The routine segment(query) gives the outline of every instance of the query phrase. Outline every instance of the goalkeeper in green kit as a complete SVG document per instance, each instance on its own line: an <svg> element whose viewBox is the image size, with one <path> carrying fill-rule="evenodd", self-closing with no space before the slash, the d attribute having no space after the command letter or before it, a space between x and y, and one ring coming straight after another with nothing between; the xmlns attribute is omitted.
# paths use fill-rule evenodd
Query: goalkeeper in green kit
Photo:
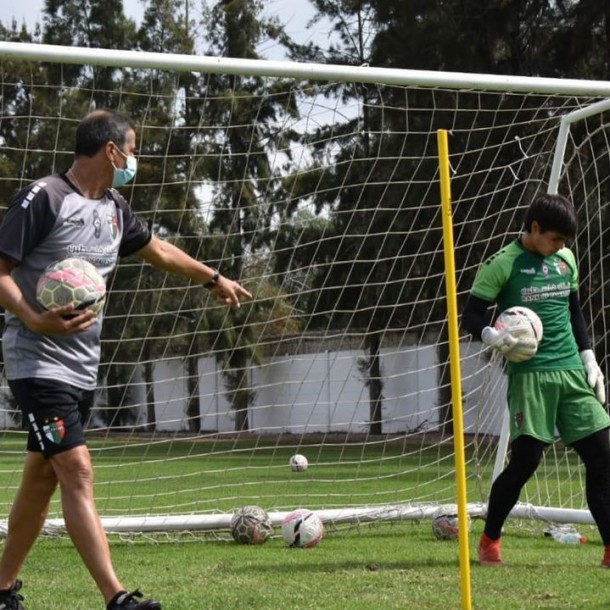
<svg viewBox="0 0 610 610"><path fill-rule="evenodd" d="M477 339L506 356L508 381L507 398L510 417L510 456L508 464L492 485L485 528L477 548L481 565L502 565L501 536L503 524L518 500L522 488L537 469L546 447L553 443L556 427L564 443L576 451L586 467L586 496L589 509L598 527L605 549L601 565L610 569L610 419L605 408L606 396L604 379L591 345L578 297L578 271L574 255L565 244L576 236L577 224L574 206L562 195L539 195L526 211L522 234L483 263L478 272L462 316L462 326ZM523 306L535 311L543 323L543 337L538 346L535 339L520 336L518 329L498 330L489 325L488 308L495 304L500 312L512 306Z"/></svg>

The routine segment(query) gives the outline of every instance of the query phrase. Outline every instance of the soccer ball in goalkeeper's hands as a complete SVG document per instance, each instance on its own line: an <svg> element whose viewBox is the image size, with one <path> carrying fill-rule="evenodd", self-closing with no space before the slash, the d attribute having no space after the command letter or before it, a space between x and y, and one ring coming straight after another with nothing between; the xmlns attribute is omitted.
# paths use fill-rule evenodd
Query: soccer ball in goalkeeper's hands
<svg viewBox="0 0 610 610"><path fill-rule="evenodd" d="M539 344L542 338L543 328L539 316L532 310L522 306L515 306L507 309L500 314L496 320L493 328L487 327L483 329L481 336L483 342L501 352L508 361L515 362L523 362L532 358L537 352Z"/></svg>
<svg viewBox="0 0 610 610"><path fill-rule="evenodd" d="M52 264L42 273L37 283L36 296L38 303L47 310L70 304L74 305L75 310L92 310L97 316L102 310L105 302L106 292L106 282L94 265L83 259L76 257L70 257Z"/></svg>
<svg viewBox="0 0 610 610"><path fill-rule="evenodd" d="M301 508L291 512L284 518L281 527L283 539L291 548L312 548L319 544L324 534L324 529L323 522L317 514L310 510Z"/></svg>
<svg viewBox="0 0 610 610"><path fill-rule="evenodd" d="M244 544L263 544L273 533L273 526L270 517L264 509L258 506L252 505L238 509L233 515L230 523L231 533L234 540L239 543Z"/></svg>
<svg viewBox="0 0 610 610"><path fill-rule="evenodd" d="M501 312L494 324L494 328L499 331L509 331L514 336L520 338L534 338L538 343L542 340L543 332L542 323L538 315L532 310L523 306L513 306Z"/></svg>

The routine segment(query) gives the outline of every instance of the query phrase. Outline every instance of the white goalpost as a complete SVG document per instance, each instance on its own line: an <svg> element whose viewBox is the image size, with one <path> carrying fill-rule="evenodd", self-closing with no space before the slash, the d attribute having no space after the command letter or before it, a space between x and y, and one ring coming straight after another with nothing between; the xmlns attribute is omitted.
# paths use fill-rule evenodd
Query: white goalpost
<svg viewBox="0 0 610 610"><path fill-rule="evenodd" d="M581 226L574 248L582 264L583 302L602 368L606 366L604 245L608 239L608 102L610 83L247 60L0 42L0 214L14 191L49 173L65 171L71 163L74 127L89 109L109 105L131 116L138 126L139 173L124 195L154 232L244 283L255 297L234 313L214 303L204 289L143 266L136 257L124 258L109 282L98 397L88 433L96 474L96 499L106 530L117 533L226 530L234 509L253 503L266 509L276 525L294 508L307 506L336 527L384 521L421 520L456 511L452 410L436 130L449 129L458 303L463 304L480 262L519 232L521 213L538 190L559 191L573 198ZM483 517L489 488L505 459L505 383L500 362L463 334L461 359L469 514ZM575 456L555 446L513 514L514 518L592 524L584 496L583 475ZM19 479L26 438L3 376L0 388L0 535ZM54 500L45 531L63 533L59 500ZM310 464L306 472L291 472L287 462L294 453L305 454Z"/></svg>

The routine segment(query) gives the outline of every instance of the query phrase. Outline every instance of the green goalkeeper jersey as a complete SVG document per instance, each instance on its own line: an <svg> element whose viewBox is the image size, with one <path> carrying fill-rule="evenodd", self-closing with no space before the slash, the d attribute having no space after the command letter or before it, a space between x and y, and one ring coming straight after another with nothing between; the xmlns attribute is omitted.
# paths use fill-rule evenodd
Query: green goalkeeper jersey
<svg viewBox="0 0 610 610"><path fill-rule="evenodd" d="M553 255L546 257L529 251L522 246L519 240L515 240L484 262L478 272L471 293L478 298L497 303L499 312L516 305L528 307L537 313L543 325L543 337L535 357L525 362L508 364L508 373L539 371L581 369L582 365L572 328L569 306L569 294L578 290L578 271L574 254L567 248L563 248Z"/></svg>

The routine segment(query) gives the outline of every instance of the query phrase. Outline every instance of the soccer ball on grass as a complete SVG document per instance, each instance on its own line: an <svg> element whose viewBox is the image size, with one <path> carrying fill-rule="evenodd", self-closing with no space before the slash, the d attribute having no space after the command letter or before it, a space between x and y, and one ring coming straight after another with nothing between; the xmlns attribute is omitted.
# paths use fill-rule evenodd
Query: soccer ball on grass
<svg viewBox="0 0 610 610"><path fill-rule="evenodd" d="M291 457L289 462L291 470L297 472L302 472L306 470L308 466L308 460L304 455L300 454L296 454Z"/></svg>
<svg viewBox="0 0 610 610"><path fill-rule="evenodd" d="M273 533L273 526L270 518L266 511L259 506L251 505L238 509L233 515L230 523L231 533L234 540L239 543L244 544L263 544Z"/></svg>
<svg viewBox="0 0 610 610"><path fill-rule="evenodd" d="M283 520L281 527L283 539L291 548L311 548L317 546L324 534L324 527L322 521L318 515L312 511L307 509L298 509L288 514Z"/></svg>
<svg viewBox="0 0 610 610"><path fill-rule="evenodd" d="M76 257L61 260L49 266L41 275L37 283L36 296L38 303L46 310L70 304L74 305L75 310L81 310L90 309L97 315L103 310L106 294L106 282L94 265L83 259Z"/></svg>
<svg viewBox="0 0 610 610"><path fill-rule="evenodd" d="M459 531L458 514L443 514L435 517L432 522L432 530L434 535L437 540L457 540L459 536ZM468 531L470 528L470 518L468 514L467 517Z"/></svg>

